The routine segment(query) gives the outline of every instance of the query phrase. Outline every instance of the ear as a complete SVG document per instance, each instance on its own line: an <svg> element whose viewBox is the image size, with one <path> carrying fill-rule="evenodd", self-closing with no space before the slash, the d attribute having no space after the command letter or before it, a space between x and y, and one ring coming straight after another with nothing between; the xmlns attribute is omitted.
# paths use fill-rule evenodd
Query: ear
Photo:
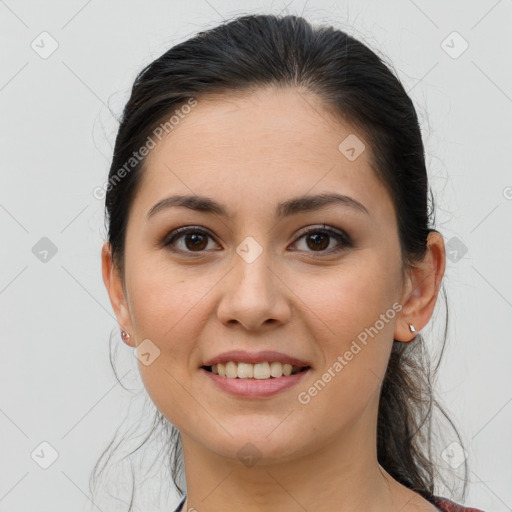
<svg viewBox="0 0 512 512"><path fill-rule="evenodd" d="M442 236L438 231L432 230L429 234L427 242L427 251L423 260L411 267L408 273L401 300L402 308L399 319L396 325L394 335L394 340L406 342L412 341L417 334L410 331L409 324L413 324L416 331L420 331L429 321L434 310L446 264L446 257L444 241Z"/></svg>
<svg viewBox="0 0 512 512"><path fill-rule="evenodd" d="M116 266L113 261L112 256L111 247L109 243L105 242L102 248L101 256L102 264L102 271L103 281L107 290L113 310L115 314L121 330L125 331L132 336L127 340L122 340L129 346L135 347L135 343L133 335L133 329L125 293L123 281Z"/></svg>

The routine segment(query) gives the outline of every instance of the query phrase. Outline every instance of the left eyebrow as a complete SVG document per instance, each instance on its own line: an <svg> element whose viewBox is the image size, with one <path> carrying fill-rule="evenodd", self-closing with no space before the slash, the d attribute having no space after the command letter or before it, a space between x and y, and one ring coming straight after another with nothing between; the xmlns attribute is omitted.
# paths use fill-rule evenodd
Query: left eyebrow
<svg viewBox="0 0 512 512"><path fill-rule="evenodd" d="M318 210L334 204L347 206L364 213L371 217L370 213L364 205L352 197L335 193L326 193L317 195L308 195L296 197L279 204L276 209L276 217L280 220L286 217L299 213Z"/></svg>
<svg viewBox="0 0 512 512"><path fill-rule="evenodd" d="M364 205L352 197L335 193L326 193L317 195L306 195L293 198L278 204L276 208L275 215L278 220L300 213L314 211L322 209L333 204L343 205L364 213L371 217L371 215ZM229 210L222 204L208 197L195 195L175 195L163 199L154 205L147 213L147 221L158 212L171 207L182 207L201 212L218 215L226 218L230 217Z"/></svg>

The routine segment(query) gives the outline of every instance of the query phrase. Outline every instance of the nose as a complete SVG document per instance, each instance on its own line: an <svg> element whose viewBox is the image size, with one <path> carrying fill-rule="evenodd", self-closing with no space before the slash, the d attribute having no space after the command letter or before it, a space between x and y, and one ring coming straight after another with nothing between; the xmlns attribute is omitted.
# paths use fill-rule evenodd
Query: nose
<svg viewBox="0 0 512 512"><path fill-rule="evenodd" d="M287 291L288 289L277 275L270 267L270 262L264 250L257 259L249 263L236 253L234 257L234 267L224 281L224 288L222 298L217 309L217 315L220 321L226 325L239 324L249 330L256 330L265 325L272 326L283 325L289 321L291 314Z"/></svg>

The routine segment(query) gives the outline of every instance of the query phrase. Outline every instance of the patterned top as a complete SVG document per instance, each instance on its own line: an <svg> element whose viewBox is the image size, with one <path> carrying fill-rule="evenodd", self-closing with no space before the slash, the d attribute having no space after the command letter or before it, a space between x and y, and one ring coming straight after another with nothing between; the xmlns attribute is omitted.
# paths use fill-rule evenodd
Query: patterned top
<svg viewBox="0 0 512 512"><path fill-rule="evenodd" d="M429 501L441 511L444 512L483 512L482 510L474 508L468 508L460 505L452 501L442 497L437 496L433 496ZM187 512L182 509L186 500L186 495L185 495L174 512Z"/></svg>
<svg viewBox="0 0 512 512"><path fill-rule="evenodd" d="M484 512L480 509L472 508L468 508L460 505L448 499L436 496L433 496L432 503L438 508L444 512Z"/></svg>

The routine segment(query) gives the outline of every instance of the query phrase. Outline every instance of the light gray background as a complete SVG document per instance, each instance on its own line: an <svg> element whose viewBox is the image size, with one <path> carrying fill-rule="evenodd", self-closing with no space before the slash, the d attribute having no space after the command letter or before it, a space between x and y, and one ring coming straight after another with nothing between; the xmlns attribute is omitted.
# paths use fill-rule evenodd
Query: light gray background
<svg viewBox="0 0 512 512"><path fill-rule="evenodd" d="M511 169L512 81L510 54L512 47L512 0L432 1L423 0L361 1L292 0L268 2L231 2L226 0L148 1L0 1L0 100L1 158L0 217L1 235L0 306L2 341L0 404L0 511L114 510L114 506L98 502L93 506L87 496L89 471L128 409L128 393L115 381L108 358L108 336L115 329L122 375L130 371L125 384L136 391L142 387L130 349L118 340L116 324L100 274L100 248L104 236L102 203L91 192L106 179L117 123L109 108L119 116L137 71L178 41L242 12L303 12L310 21L328 22L344 29L389 58L417 106L425 141L428 167L437 202L437 225L454 251L448 262L445 279L450 309L449 343L438 381L441 399L455 418L466 443L470 468L470 490L466 503L489 512L512 511L511 430L512 409L510 320L512 316L512 173ZM49 237L58 252L43 263L31 250L42 237ZM49 46L49 38L41 42L43 30L59 43L57 50L45 60L30 45ZM41 468L30 455L36 450L41 460L50 455L45 440L60 454L48 469ZM441 311L431 321L433 333L441 332ZM450 33L457 31L470 47L458 56L464 42ZM171 494L166 510L171 510L178 499ZM136 407L129 418L137 418Z"/></svg>

